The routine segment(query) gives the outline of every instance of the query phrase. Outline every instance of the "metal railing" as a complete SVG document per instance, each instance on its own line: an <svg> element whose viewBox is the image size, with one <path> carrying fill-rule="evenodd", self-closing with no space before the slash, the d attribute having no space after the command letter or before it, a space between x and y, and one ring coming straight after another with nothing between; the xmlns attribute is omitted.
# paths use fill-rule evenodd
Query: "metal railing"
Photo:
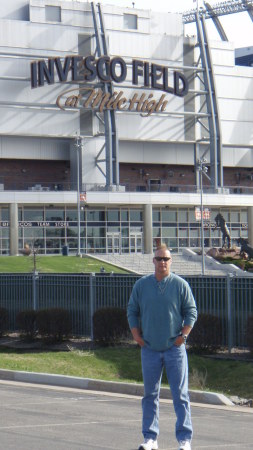
<svg viewBox="0 0 253 450"><path fill-rule="evenodd" d="M91 191L97 192L102 191L109 192L139 192L182 193L200 193L199 187L195 185L172 184L163 181L159 184L140 183L128 183L117 185L110 185L94 183L87 183L80 185L80 192L84 193ZM66 182L28 182L5 184L4 181L0 183L0 191L18 191L41 192L75 191L76 191L76 183ZM203 185L203 193L218 194L225 194L229 195L234 194L239 195L244 194L249 195L253 195L253 186L242 185L226 186L216 189L210 186Z"/></svg>
<svg viewBox="0 0 253 450"><path fill-rule="evenodd" d="M47 274L35 273L31 274L0 274L0 307L6 308L9 313L9 331L16 331L16 316L19 311L31 309L37 310L54 307L66 308L71 313L73 334L77 336L93 336L92 319L94 312L101 307L118 307L126 309L133 285L140 276L134 275L110 274ZM221 345L226 346L230 349L234 347L247 347L246 332L246 325L248 317L253 315L253 278L229 276L216 277L204 276L184 276L190 285L194 295L199 313L206 313L220 317L222 321L222 340Z"/></svg>

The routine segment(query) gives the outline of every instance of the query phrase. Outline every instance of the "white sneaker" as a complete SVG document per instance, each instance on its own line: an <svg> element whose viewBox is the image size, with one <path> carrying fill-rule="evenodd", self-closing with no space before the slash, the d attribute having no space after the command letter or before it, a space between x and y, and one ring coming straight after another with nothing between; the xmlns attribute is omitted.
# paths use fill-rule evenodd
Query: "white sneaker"
<svg viewBox="0 0 253 450"><path fill-rule="evenodd" d="M179 446L178 450L191 450L191 446L190 441L181 441L179 442Z"/></svg>
<svg viewBox="0 0 253 450"><path fill-rule="evenodd" d="M146 440L145 438L144 443L141 444L138 450L158 450L158 444L157 440L147 439Z"/></svg>

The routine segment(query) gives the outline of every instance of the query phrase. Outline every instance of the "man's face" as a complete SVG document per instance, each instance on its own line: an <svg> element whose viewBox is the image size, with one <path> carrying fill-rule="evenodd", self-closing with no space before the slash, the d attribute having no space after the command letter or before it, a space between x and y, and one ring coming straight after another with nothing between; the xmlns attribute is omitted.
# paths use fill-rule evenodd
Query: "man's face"
<svg viewBox="0 0 253 450"><path fill-rule="evenodd" d="M155 273L157 276L162 278L170 274L171 261L172 262L170 251L165 249L160 249L155 252L155 255L153 259L153 262L155 266Z"/></svg>

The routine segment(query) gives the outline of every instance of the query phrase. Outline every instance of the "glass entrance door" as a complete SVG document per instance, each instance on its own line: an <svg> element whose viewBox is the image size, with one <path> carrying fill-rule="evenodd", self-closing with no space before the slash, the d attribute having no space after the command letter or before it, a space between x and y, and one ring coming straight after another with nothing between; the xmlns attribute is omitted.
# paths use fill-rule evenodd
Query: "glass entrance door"
<svg viewBox="0 0 253 450"><path fill-rule="evenodd" d="M107 253L120 253L121 251L121 246L120 233L118 232L108 232L107 235Z"/></svg>
<svg viewBox="0 0 253 450"><path fill-rule="evenodd" d="M130 235L130 253L142 253L143 249L143 242L142 233L140 232L131 232Z"/></svg>

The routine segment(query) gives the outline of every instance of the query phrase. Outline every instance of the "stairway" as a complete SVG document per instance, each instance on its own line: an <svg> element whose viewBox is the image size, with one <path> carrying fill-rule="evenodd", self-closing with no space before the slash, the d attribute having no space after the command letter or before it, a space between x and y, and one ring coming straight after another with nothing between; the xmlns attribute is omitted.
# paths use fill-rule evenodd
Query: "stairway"
<svg viewBox="0 0 253 450"><path fill-rule="evenodd" d="M89 255L94 258L101 260L101 263L106 262L125 269L133 273L144 275L154 272L153 255L147 254L117 254ZM172 253L172 272L183 276L198 275L202 275L202 257L189 249L184 249L182 253ZM242 276L246 275L249 276L249 273L244 272L232 265L224 265L220 264L211 257L205 256L205 275L214 276L225 276L229 273L236 275Z"/></svg>

